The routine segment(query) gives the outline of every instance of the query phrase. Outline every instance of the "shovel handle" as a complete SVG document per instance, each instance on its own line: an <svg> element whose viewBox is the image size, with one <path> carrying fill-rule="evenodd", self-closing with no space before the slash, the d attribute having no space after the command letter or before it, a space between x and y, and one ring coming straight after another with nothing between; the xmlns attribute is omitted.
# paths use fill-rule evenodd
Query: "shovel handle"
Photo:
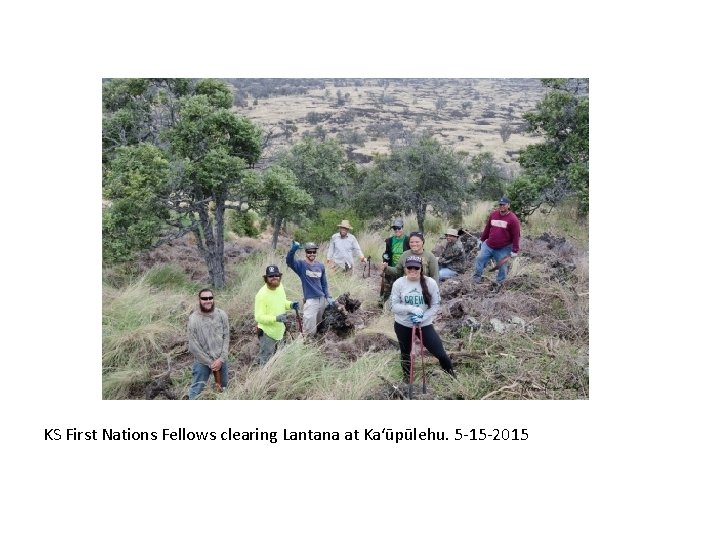
<svg viewBox="0 0 720 540"><path fill-rule="evenodd" d="M219 392L222 391L222 387L221 374L220 370L216 370L218 371L213 371L213 372L215 383L216 390Z"/></svg>

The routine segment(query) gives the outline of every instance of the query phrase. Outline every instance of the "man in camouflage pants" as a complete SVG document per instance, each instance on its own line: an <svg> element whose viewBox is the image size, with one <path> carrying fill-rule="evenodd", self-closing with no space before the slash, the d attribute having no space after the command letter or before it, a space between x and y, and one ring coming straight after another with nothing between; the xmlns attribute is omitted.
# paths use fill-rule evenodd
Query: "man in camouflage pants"
<svg viewBox="0 0 720 540"><path fill-rule="evenodd" d="M438 263L440 267L439 274L439 278L441 282L456 276L465 271L466 255L462 243L458 241L459 233L457 229L448 228L445 235L445 243L438 258Z"/></svg>

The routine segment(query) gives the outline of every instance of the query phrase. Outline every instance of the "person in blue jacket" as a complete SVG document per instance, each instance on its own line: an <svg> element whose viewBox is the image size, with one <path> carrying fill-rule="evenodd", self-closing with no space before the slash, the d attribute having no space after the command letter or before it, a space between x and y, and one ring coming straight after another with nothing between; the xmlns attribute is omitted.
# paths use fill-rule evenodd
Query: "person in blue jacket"
<svg viewBox="0 0 720 540"><path fill-rule="evenodd" d="M317 327L321 323L326 307L335 303L329 291L325 266L320 262L316 261L318 246L312 242L304 244L305 258L301 259L295 257L296 252L302 245L294 240L286 257L286 263L299 277L301 282L304 300L303 313L303 326L305 337L317 333Z"/></svg>

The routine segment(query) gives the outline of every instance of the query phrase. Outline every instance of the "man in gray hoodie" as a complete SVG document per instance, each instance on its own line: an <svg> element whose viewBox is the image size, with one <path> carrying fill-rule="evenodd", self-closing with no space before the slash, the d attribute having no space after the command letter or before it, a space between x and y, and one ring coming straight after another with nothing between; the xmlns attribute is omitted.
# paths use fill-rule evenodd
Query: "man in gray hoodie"
<svg viewBox="0 0 720 540"><path fill-rule="evenodd" d="M213 290L203 288L199 293L199 309L192 312L189 318L187 330L189 351L194 356L194 362L192 366L192 380L187 399L195 399L205 386L209 378L211 372L220 372L221 385L224 390L228 382L228 359L230 330L228 316L223 310L215 307Z"/></svg>

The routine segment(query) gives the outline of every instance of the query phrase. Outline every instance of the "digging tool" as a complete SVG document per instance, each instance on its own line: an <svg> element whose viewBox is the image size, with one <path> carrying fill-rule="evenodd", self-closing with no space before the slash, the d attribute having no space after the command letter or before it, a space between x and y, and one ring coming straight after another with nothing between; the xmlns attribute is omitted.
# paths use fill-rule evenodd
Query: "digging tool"
<svg viewBox="0 0 720 540"><path fill-rule="evenodd" d="M414 346L415 338L416 326L413 326L411 337L410 365L409 380L409 399L412 400L413 398L414 372L414 367L415 353Z"/></svg>
<svg viewBox="0 0 720 540"><path fill-rule="evenodd" d="M409 395L409 399L412 399L414 380L414 366L417 353L416 342L419 342L419 347L422 370L422 393L425 394L426 392L425 365L424 367L424 347L421 329L419 325L413 325L411 336L410 374Z"/></svg>
<svg viewBox="0 0 720 540"><path fill-rule="evenodd" d="M221 370L219 369L215 371L213 371L213 373L215 382L215 386L217 391L220 392L222 391Z"/></svg>
<svg viewBox="0 0 720 540"><path fill-rule="evenodd" d="M497 271L511 259L511 255L509 255L499 260L493 268L489 269L489 272L493 272Z"/></svg>
<svg viewBox="0 0 720 540"><path fill-rule="evenodd" d="M295 308L296 318L297 324L301 335L304 339L304 336L301 317L300 317L298 308Z"/></svg>
<svg viewBox="0 0 720 540"><path fill-rule="evenodd" d="M366 260L366 265L363 266L363 279L369 277L370 277L371 269L371 260L370 262L371 257L369 255ZM367 266L367 277L365 274L365 269Z"/></svg>
<svg viewBox="0 0 720 540"><path fill-rule="evenodd" d="M385 289L386 285L385 274L386 268L381 269L380 276L381 283L380 284L380 294L381 298L384 298ZM383 262L389 265L389 257L387 253L384 253L382 257L383 258Z"/></svg>
<svg viewBox="0 0 720 540"><path fill-rule="evenodd" d="M425 375L424 352L424 346L421 327L417 326L417 332L419 337L420 349L421 364L422 370L422 393L426 395L426 379Z"/></svg>

